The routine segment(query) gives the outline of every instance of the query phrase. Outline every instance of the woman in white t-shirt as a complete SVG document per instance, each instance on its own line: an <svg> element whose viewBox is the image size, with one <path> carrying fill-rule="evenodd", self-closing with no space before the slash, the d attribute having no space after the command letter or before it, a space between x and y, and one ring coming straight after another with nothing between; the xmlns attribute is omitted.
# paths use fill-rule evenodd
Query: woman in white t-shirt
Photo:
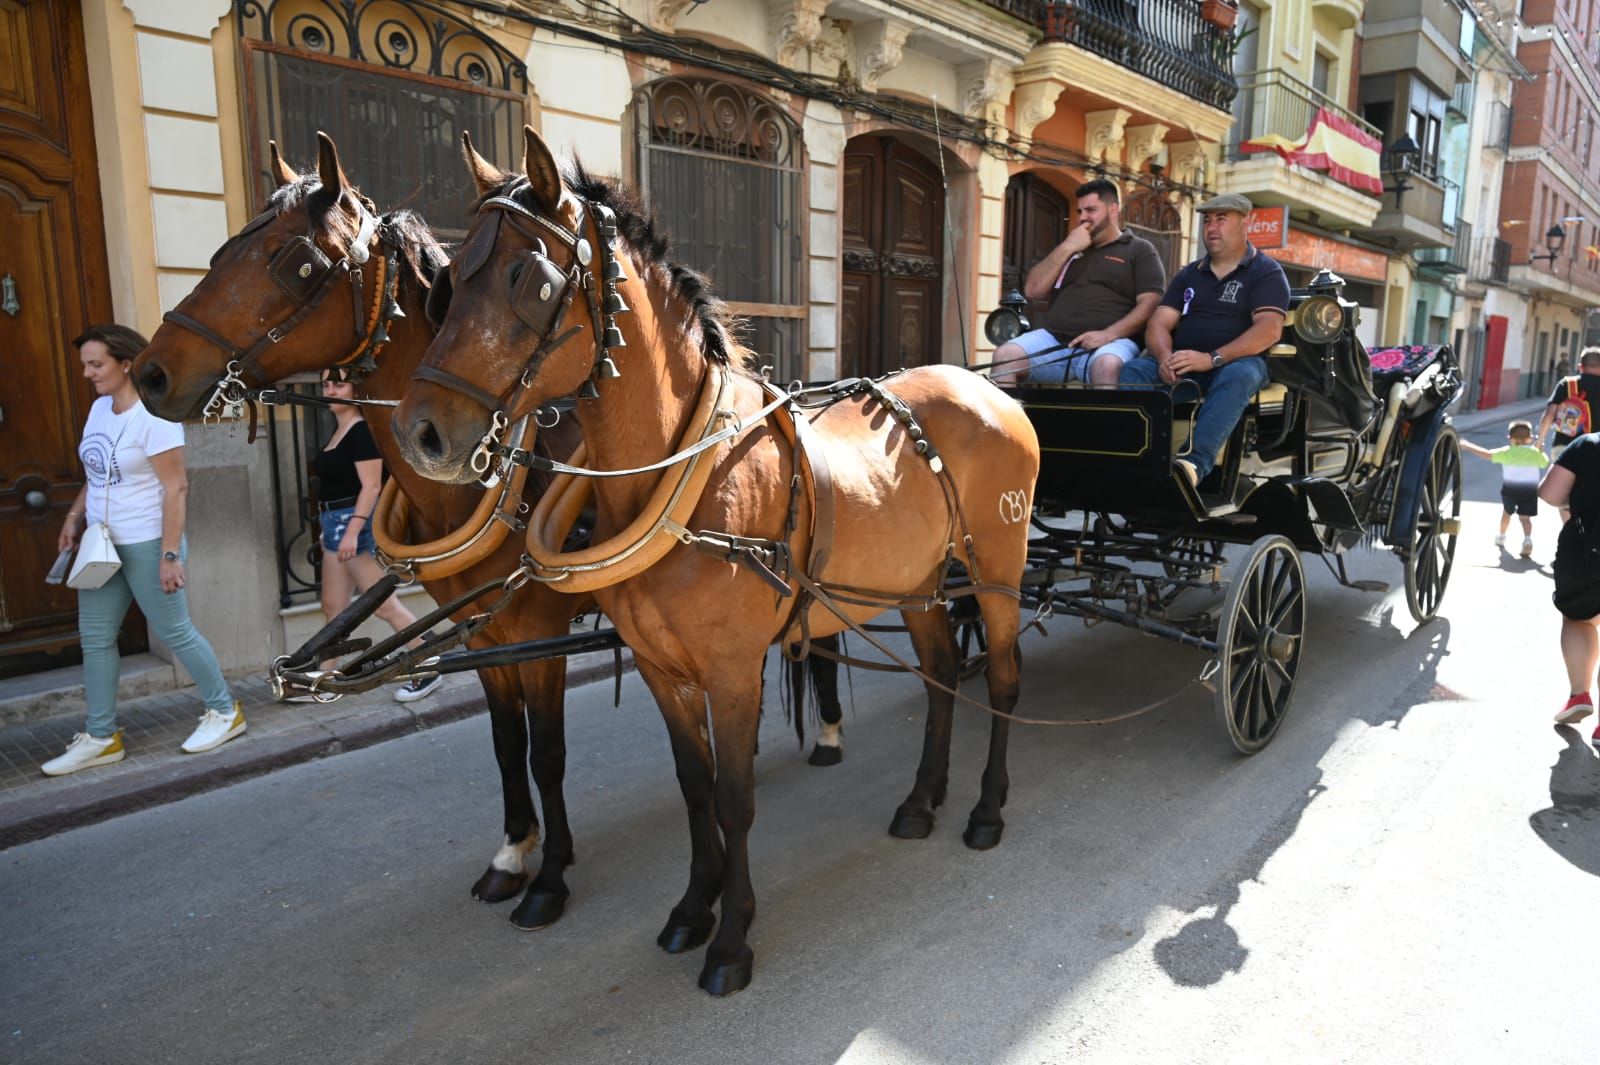
<svg viewBox="0 0 1600 1065"><path fill-rule="evenodd" d="M79 627L85 678L88 723L62 755L42 765L44 774L56 776L122 760L125 753L121 731L116 728L116 700L120 663L116 639L131 602L137 601L153 634L169 646L196 682L207 711L181 749L189 754L213 749L247 729L244 717L226 682L213 649L193 625L187 609L184 566L187 481L183 456L183 427L147 412L129 375L132 361L148 343L142 335L122 325L95 325L73 341L84 371L99 397L91 407L79 448L86 482L69 511L58 540L59 550L75 547L88 522L105 522L122 565L115 575L98 589L79 589Z"/></svg>

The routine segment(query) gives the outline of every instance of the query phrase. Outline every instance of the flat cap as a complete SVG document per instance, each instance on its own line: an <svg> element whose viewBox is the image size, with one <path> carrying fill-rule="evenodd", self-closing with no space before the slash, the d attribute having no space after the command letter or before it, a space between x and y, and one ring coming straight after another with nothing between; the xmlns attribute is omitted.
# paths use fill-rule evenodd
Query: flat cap
<svg viewBox="0 0 1600 1065"><path fill-rule="evenodd" d="M1223 193L1201 202L1196 209L1200 214L1230 211L1248 215L1253 209L1253 203L1245 196L1238 193Z"/></svg>

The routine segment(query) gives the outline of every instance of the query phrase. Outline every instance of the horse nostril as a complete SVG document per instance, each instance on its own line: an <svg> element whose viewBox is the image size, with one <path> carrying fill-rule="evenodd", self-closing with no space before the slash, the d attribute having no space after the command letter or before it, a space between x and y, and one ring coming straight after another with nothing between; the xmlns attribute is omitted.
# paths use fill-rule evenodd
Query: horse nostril
<svg viewBox="0 0 1600 1065"><path fill-rule="evenodd" d="M168 378L165 372L157 363L151 362L141 369L136 376L136 385L146 397L158 397L164 395L168 386Z"/></svg>
<svg viewBox="0 0 1600 1065"><path fill-rule="evenodd" d="M422 421L415 429L413 437L420 451L428 458L434 460L442 459L445 453L445 446L444 441L431 421Z"/></svg>

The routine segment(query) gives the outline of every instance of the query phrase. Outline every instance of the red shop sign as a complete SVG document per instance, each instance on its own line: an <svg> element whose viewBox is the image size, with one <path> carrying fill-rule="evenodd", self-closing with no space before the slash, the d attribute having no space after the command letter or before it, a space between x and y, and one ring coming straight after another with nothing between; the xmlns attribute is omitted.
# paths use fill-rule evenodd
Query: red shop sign
<svg viewBox="0 0 1600 1065"><path fill-rule="evenodd" d="M1247 237L1254 246L1263 250L1279 249L1285 247L1289 228L1287 222L1287 206L1255 207L1246 219Z"/></svg>

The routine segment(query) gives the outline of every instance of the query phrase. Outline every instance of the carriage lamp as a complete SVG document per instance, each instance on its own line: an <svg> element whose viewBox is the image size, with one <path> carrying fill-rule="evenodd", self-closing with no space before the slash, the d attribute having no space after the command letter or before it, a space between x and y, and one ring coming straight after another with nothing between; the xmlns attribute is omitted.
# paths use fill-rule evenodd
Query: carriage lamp
<svg viewBox="0 0 1600 1065"><path fill-rule="evenodd" d="M1407 181L1407 176L1415 170L1421 156L1421 149L1409 134L1404 134L1391 145L1386 153L1391 163L1389 172L1395 175L1395 185L1383 187L1383 192L1393 192L1395 196L1395 209L1400 210L1404 193L1414 187Z"/></svg>
<svg viewBox="0 0 1600 1065"><path fill-rule="evenodd" d="M1340 334L1344 327L1345 313L1337 298L1318 294L1305 300L1296 308L1293 328L1300 339L1310 344L1323 345L1330 343Z"/></svg>
<svg viewBox="0 0 1600 1065"><path fill-rule="evenodd" d="M1003 296L998 307L987 316L984 325L985 336L997 347L1028 331L1031 327L1027 315L1028 299L1019 291L1013 288Z"/></svg>
<svg viewBox="0 0 1600 1065"><path fill-rule="evenodd" d="M1544 237L1546 249L1546 254L1529 254L1529 261L1541 260L1553 263L1562 250L1566 236L1564 228L1558 224L1554 224L1546 232Z"/></svg>

